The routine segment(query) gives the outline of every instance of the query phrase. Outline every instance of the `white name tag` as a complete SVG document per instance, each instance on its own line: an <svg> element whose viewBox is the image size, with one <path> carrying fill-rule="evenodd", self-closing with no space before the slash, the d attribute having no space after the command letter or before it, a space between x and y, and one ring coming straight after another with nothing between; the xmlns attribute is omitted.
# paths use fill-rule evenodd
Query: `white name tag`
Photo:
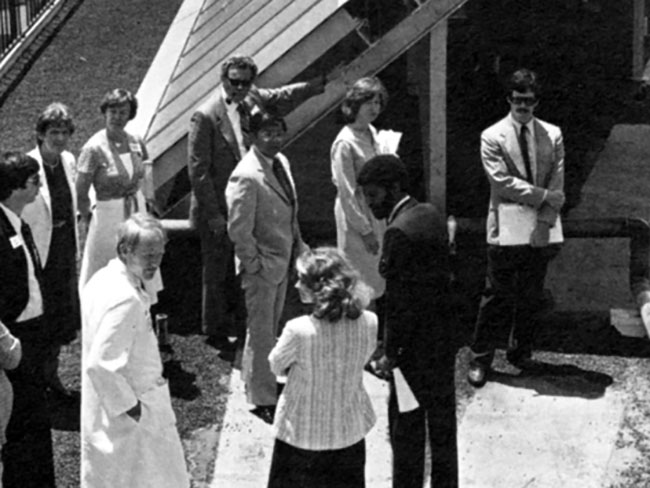
<svg viewBox="0 0 650 488"><path fill-rule="evenodd" d="M21 238L17 235L15 235L10 238L10 242L12 246L13 249L16 249L22 246L22 242Z"/></svg>

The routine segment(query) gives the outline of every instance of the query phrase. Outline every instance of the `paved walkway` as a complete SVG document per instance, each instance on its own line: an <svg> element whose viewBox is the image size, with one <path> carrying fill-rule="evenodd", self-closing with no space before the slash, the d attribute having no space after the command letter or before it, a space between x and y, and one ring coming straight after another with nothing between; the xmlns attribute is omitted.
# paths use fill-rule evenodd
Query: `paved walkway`
<svg viewBox="0 0 650 488"><path fill-rule="evenodd" d="M642 367L631 362L629 369L637 372L613 377L601 372L578 368L582 356L544 354L549 362L565 364L535 375L524 376L508 372L499 374L482 389L475 391L462 411L458 436L461 488L607 488L616 485L620 471L638 456L635 450L617 449L623 424L636 414L633 406L650 386L650 380ZM224 421L211 487L256 488L266 486L273 440L270 427L249 413L238 371L234 371L230 381L232 391ZM586 243L569 242L558 263L553 266L550 282L563 310L588 310L631 305L625 281L627 269L620 242L588 243L600 251L594 266L595 290L577 293L563 274L566 260L592 258L581 247ZM608 210L613 205L603 201L603 187L612 189L610 173L626 174L626 164L640 166L638 157L647 152L643 143L650 134L649 127L616 126L594 169L593 178L585 188L583 201L575 211L576 216L609 216L619 214ZM378 423L367 439L367 486L377 488L390 487L390 448L387 440L386 385L368 374L365 380L378 416ZM630 214L634 206L627 202L622 214ZM629 337L640 335L632 326ZM626 362L624 358L612 358L612 362ZM650 165L645 170L650 180Z"/></svg>
<svg viewBox="0 0 650 488"><path fill-rule="evenodd" d="M249 412L250 408L245 399L244 388L239 371L233 370L230 385L231 391L221 433L211 488L260 488L266 486L274 441L270 426ZM366 479L368 488L390 488L391 454L387 439L387 401L388 389L386 383L365 372L364 383L370 395L378 420L376 425L366 439L367 447Z"/></svg>

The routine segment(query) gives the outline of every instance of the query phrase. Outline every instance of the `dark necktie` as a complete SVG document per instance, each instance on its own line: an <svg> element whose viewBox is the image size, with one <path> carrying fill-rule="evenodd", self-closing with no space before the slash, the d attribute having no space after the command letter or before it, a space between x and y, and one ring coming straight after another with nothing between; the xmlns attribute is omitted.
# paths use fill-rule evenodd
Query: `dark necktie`
<svg viewBox="0 0 650 488"><path fill-rule="evenodd" d="M527 135L529 131L526 125L522 125L520 132L519 138L519 142L522 155L526 171L526 178L528 182L532 184L534 183L532 175L531 165L529 152L528 145Z"/></svg>
<svg viewBox="0 0 650 488"><path fill-rule="evenodd" d="M39 283L42 275L42 268L38 251L34 242L30 227L25 221L21 220L21 233L34 267L35 274Z"/></svg>
<svg viewBox="0 0 650 488"><path fill-rule="evenodd" d="M237 105L237 112L239 113L240 121L240 127L243 139L244 146L247 150L250 149L251 144L250 123L250 112L247 105L242 102Z"/></svg>
<svg viewBox="0 0 650 488"><path fill-rule="evenodd" d="M275 176L292 206L294 205L294 196L292 187L289 179L280 160L277 158L273 158L272 168Z"/></svg>

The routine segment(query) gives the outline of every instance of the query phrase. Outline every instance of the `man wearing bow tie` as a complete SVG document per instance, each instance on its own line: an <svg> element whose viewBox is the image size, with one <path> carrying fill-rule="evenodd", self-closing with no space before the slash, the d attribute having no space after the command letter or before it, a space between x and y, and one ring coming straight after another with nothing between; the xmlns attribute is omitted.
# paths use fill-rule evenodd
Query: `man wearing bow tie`
<svg viewBox="0 0 650 488"><path fill-rule="evenodd" d="M543 306L544 283L548 262L558 253L559 245L551 243L551 228L560 226L558 217L565 200L563 189L564 177L564 149L561 129L534 117L540 88L535 72L522 68L513 74L507 87L507 98L511 112L503 119L484 131L481 137L481 159L491 188L487 225L487 277L475 327L467 382L478 388L485 384L494 353L495 336L499 330L509 330L507 358L516 368L529 369L535 365L531 358L534 334ZM525 242L506 242L506 229L520 226L512 226L512 209L532 215L531 234L524 236Z"/></svg>
<svg viewBox="0 0 650 488"><path fill-rule="evenodd" d="M7 441L2 450L4 469L2 485L6 487L55 487L51 430L46 398L46 386L43 368L50 344L49 328L44 319L44 306L41 285L43 272L39 255L29 227L20 217L25 206L36 199L41 185L38 162L31 157L18 152L7 152L0 159L0 268L2 275L0 282L0 320L22 344L23 356L17 369L6 371L14 390L13 410L6 432Z"/></svg>
<svg viewBox="0 0 650 488"><path fill-rule="evenodd" d="M242 362L242 375L245 382L248 401L259 408L255 413L267 421L271 420L277 400L276 378L270 369L268 357L276 341L280 318L283 310L290 270L293 262L299 253L306 247L301 238L297 217L297 200L288 160L279 151L283 144L286 133L286 126L283 119L265 112L258 112L252 116L250 126L253 145L234 170L226 188L226 198L228 206L228 233L233 243L246 300L247 320L247 335Z"/></svg>
<svg viewBox="0 0 650 488"><path fill-rule="evenodd" d="M321 77L311 82L291 84L275 89L256 88L253 84L258 70L253 60L247 56L235 55L224 61L221 71L221 84L214 93L194 114L191 120L188 142L188 168L192 189L190 221L198 230L201 244L202 264L202 329L211 344L221 348L231 347L228 338L242 335L243 311L243 301L238 283L235 278L233 248L226 231L227 213L224 192L228 179L236 165L250 148L249 124L251 113L260 110L270 110L281 115L287 114L306 99L323 92L325 79Z"/></svg>

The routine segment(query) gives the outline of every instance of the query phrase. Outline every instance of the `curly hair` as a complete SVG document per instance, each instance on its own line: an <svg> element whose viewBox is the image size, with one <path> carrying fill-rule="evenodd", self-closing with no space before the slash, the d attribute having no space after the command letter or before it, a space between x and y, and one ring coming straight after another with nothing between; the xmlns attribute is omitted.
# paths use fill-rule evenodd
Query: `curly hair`
<svg viewBox="0 0 650 488"><path fill-rule="evenodd" d="M62 127L68 130L70 135L74 134L75 127L69 110L67 106L58 102L54 102L47 106L39 116L36 123L36 134L38 144L41 144L48 129L52 127Z"/></svg>
<svg viewBox="0 0 650 488"><path fill-rule="evenodd" d="M376 96L379 96L382 112L385 108L388 101L388 94L386 89L378 77L365 77L357 80L347 92L341 107L342 118L345 123L350 123L355 121L361 106L365 103L371 100Z"/></svg>
<svg viewBox="0 0 650 488"><path fill-rule="evenodd" d="M368 287L360 280L357 273L349 263L341 251L333 247L320 247L304 252L298 259L296 265L300 285L305 287L313 298L313 309L312 314L317 318L326 320L330 322L336 322L344 318L357 319L368 305L370 295Z"/></svg>
<svg viewBox="0 0 650 488"><path fill-rule="evenodd" d="M239 54L235 54L222 63L221 68L221 76L222 80L227 77L230 69L233 68L245 70L249 70L252 76L251 81L253 81L256 77L259 69L251 57Z"/></svg>
<svg viewBox="0 0 650 488"><path fill-rule="evenodd" d="M129 120L134 119L137 114L138 104L136 96L128 90L118 88L106 93L101 101L100 108L101 113L105 115L106 112L109 107L113 107L124 104L129 104Z"/></svg>

